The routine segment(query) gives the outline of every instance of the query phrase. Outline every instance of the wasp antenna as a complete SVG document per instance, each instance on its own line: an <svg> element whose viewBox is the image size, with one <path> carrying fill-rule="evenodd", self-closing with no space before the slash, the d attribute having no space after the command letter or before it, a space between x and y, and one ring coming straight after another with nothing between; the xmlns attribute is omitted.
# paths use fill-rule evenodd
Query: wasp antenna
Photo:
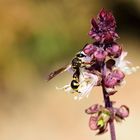
<svg viewBox="0 0 140 140"><path fill-rule="evenodd" d="M83 48L82 50L89 44L87 43L86 43Z"/></svg>

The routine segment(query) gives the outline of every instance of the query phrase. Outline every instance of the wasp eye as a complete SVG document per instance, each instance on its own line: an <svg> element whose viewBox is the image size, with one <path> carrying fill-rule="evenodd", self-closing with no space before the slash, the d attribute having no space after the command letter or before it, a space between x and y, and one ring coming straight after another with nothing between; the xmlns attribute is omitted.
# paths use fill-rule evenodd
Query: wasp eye
<svg viewBox="0 0 140 140"><path fill-rule="evenodd" d="M85 57L85 55L81 53L78 53L76 56L80 58L83 57Z"/></svg>

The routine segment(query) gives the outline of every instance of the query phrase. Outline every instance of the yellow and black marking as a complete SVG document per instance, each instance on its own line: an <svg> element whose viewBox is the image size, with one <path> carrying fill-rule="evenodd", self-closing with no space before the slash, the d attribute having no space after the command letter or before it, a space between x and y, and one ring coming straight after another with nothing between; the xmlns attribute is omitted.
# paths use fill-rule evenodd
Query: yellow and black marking
<svg viewBox="0 0 140 140"><path fill-rule="evenodd" d="M81 59L82 58L86 56L82 53L80 52L78 53L77 53L75 57L73 59L71 63L72 65L73 71L74 69L73 80L71 82L71 87L74 91L78 92L79 83L80 69L81 68L83 63Z"/></svg>
<svg viewBox="0 0 140 140"><path fill-rule="evenodd" d="M71 83L71 88L76 91L77 91L79 86L79 82L75 80L72 80Z"/></svg>
<svg viewBox="0 0 140 140"><path fill-rule="evenodd" d="M80 69L78 68L73 69L75 70L74 74L73 75L73 80L71 82L71 88L77 92L78 92L79 83Z"/></svg>

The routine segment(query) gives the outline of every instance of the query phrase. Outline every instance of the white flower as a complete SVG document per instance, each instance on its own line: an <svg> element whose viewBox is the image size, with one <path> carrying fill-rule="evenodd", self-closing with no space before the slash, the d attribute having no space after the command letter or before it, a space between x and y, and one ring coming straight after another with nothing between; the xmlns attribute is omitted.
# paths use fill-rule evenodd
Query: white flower
<svg viewBox="0 0 140 140"><path fill-rule="evenodd" d="M129 74L127 75L134 73L132 72L136 72L136 70L140 68L139 66L133 67L129 67L129 64L132 64L128 61L123 59L127 56L127 52L125 52L123 51L119 58L116 58L115 61L115 63L116 61L115 66L125 73L125 74Z"/></svg>
<svg viewBox="0 0 140 140"><path fill-rule="evenodd" d="M81 53L85 55L85 57L81 58L82 62L89 63L92 61L92 57L91 57L87 55L82 51Z"/></svg>
<svg viewBox="0 0 140 140"><path fill-rule="evenodd" d="M75 101L76 99L80 99L78 100L82 99L84 97L88 97L90 92L92 89L92 88L98 84L99 79L97 75L90 73L83 71L85 72L81 72L80 75L79 79L80 83L79 81L79 86L77 90L72 89L70 84L65 86L61 88L56 88L58 89L62 89L66 92L74 94L75 98L74 96Z"/></svg>
<svg viewBox="0 0 140 140"><path fill-rule="evenodd" d="M118 91L114 88L105 88L106 92L110 95L112 95Z"/></svg>

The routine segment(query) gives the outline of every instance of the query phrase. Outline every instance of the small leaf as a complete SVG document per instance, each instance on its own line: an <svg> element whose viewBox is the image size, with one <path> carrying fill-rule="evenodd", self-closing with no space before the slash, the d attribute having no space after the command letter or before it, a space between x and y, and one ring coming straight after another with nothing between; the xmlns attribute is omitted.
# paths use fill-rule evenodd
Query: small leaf
<svg viewBox="0 0 140 140"><path fill-rule="evenodd" d="M103 127L104 125L105 124L103 119L99 119L101 120L98 120L97 124L99 128Z"/></svg>

